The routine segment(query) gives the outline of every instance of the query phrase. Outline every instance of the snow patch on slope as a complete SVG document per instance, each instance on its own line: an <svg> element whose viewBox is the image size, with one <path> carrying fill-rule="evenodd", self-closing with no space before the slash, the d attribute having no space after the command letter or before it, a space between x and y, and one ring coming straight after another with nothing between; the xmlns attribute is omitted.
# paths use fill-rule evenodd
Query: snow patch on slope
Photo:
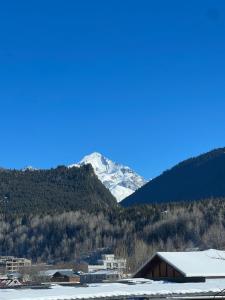
<svg viewBox="0 0 225 300"><path fill-rule="evenodd" d="M74 167L78 167L87 164L91 164L95 172L99 179L111 192L117 200L119 202L131 194L146 183L146 180L128 167L114 162L97 152L95 152L86 156L77 164L73 164L68 166L69 168Z"/></svg>

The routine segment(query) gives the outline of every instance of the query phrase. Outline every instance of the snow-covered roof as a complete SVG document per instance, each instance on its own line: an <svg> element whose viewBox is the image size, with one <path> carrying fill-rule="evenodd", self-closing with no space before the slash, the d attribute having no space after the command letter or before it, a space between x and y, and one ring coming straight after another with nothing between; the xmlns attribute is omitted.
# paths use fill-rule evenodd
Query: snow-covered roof
<svg viewBox="0 0 225 300"><path fill-rule="evenodd" d="M40 276L44 276L51 277L56 273L58 272L61 273L69 272L73 272L73 269L53 269L49 270L41 271L39 273Z"/></svg>
<svg viewBox="0 0 225 300"><path fill-rule="evenodd" d="M185 296L193 293L197 295L203 293L212 293L212 295L220 292L224 289L225 283L225 279L212 279L202 283L173 283L161 282L143 281L140 279L133 279L133 284L116 283L98 284L92 284L87 287L68 287L57 285L53 285L49 288L38 290L40 289L0 289L0 300L55 300L96 299L100 298L109 299L114 297L118 299L119 298L144 297L148 296L154 299L156 295L178 295L181 299L181 294Z"/></svg>
<svg viewBox="0 0 225 300"><path fill-rule="evenodd" d="M73 271L74 270L69 271L71 270L59 270L61 271L57 271L57 272L53 274L53 276L57 274L61 275L62 276L72 277L76 277L80 276Z"/></svg>
<svg viewBox="0 0 225 300"><path fill-rule="evenodd" d="M225 277L225 251L218 250L212 249L203 251L181 252L157 252L156 254L172 266L182 273L186 277Z"/></svg>
<svg viewBox="0 0 225 300"><path fill-rule="evenodd" d="M82 273L82 275L115 275L120 273L116 270L97 270L99 271L95 271L86 273Z"/></svg>

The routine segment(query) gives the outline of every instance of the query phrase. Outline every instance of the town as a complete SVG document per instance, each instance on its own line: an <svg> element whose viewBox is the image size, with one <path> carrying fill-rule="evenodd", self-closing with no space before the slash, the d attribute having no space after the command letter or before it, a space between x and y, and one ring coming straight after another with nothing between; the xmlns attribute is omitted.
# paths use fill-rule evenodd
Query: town
<svg viewBox="0 0 225 300"><path fill-rule="evenodd" d="M225 0L169 0L152 1L146 0L84 0L39 0L1 1L0 12L0 242L0 300L225 300L225 70Z"/></svg>
<svg viewBox="0 0 225 300"><path fill-rule="evenodd" d="M128 276L126 272L126 259L120 258L116 258L114 254L103 254L101 259L97 260L95 264L91 265L84 261L77 263L70 263L70 268L62 268L47 264L32 264L31 260L24 258L19 258L11 256L0 256L0 288L31 286L36 286L40 284L58 283L65 284L81 284L81 285L90 283L113 282Z"/></svg>
<svg viewBox="0 0 225 300"><path fill-rule="evenodd" d="M46 295L53 295L56 300L63 293L63 299L93 298L126 299L150 299L160 297L172 296L174 297L194 299L197 297L211 298L218 299L224 295L225 269L225 251L210 249L201 251L171 252L158 252L147 260L134 274L127 273L126 263L126 259L118 258L113 254L103 254L101 259L97 260L95 264L89 264L85 262L74 264L74 268L57 268L53 265L41 264L32 264L31 260L9 256L0 258L1 267L0 288L0 297L1 295L1 290L19 290L24 296L29 295L30 299L35 298L37 291L45 290ZM73 294L70 288L75 288ZM54 295L57 290L60 295ZM50 299L47 297L42 299Z"/></svg>

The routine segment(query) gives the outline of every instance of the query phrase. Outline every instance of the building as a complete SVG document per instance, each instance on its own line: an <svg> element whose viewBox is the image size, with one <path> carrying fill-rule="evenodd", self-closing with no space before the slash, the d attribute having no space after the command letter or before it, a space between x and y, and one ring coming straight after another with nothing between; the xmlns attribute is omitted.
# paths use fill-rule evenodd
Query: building
<svg viewBox="0 0 225 300"><path fill-rule="evenodd" d="M21 286L21 283L18 278L10 278L7 276L1 276L0 279L0 289L3 288L13 287L17 286Z"/></svg>
<svg viewBox="0 0 225 300"><path fill-rule="evenodd" d="M5 273L6 272L16 272L20 270L21 268L30 267L31 265L31 260L24 258L19 258L11 256L0 256L0 265L1 271Z"/></svg>
<svg viewBox="0 0 225 300"><path fill-rule="evenodd" d="M151 258L135 273L134 278L143 278L157 280L164 280L180 282L198 282L205 281L205 279L225 278L225 251L223 251L212 249L202 251L178 252L158 252Z"/></svg>
<svg viewBox="0 0 225 300"><path fill-rule="evenodd" d="M98 259L98 264L94 265L88 265L88 272L91 272L101 270L118 270L123 271L126 267L126 259L121 259L115 258L115 255L113 254L106 254L101 256L103 257L99 260Z"/></svg>
<svg viewBox="0 0 225 300"><path fill-rule="evenodd" d="M52 282L56 282L71 283L80 283L80 276L76 274L72 271L58 271L52 275L51 280Z"/></svg>
<svg viewBox="0 0 225 300"><path fill-rule="evenodd" d="M94 283L108 282L112 282L116 281L122 277L118 271L106 270L100 270L102 271L98 271L90 273L84 273L80 274L80 282L81 284Z"/></svg>
<svg viewBox="0 0 225 300"><path fill-rule="evenodd" d="M51 281L53 276L55 275L53 274L59 273L63 274L64 272L64 274L68 273L66 274L73 272L73 269L47 269L49 270L45 270L39 271L38 275L44 279L44 280Z"/></svg>

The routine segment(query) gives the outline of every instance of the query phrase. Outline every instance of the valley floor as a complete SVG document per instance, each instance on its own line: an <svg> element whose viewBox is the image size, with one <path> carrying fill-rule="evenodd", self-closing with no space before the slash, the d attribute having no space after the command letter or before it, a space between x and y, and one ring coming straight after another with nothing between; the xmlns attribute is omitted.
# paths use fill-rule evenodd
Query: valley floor
<svg viewBox="0 0 225 300"><path fill-rule="evenodd" d="M225 279L218 279L208 280L204 283L179 283L157 282L153 282L149 280L141 279L132 279L130 282L118 283L92 284L87 287L65 287L58 285L54 285L49 289L0 289L0 300L61 300L84 299L102 299L100 298L109 299L134 299L137 297L140 299L159 298L168 297L176 299L176 295L179 298L190 296L188 299L197 299L194 297L202 295L199 299L203 299L205 295L205 299L215 299L214 296L222 291L225 287Z"/></svg>

